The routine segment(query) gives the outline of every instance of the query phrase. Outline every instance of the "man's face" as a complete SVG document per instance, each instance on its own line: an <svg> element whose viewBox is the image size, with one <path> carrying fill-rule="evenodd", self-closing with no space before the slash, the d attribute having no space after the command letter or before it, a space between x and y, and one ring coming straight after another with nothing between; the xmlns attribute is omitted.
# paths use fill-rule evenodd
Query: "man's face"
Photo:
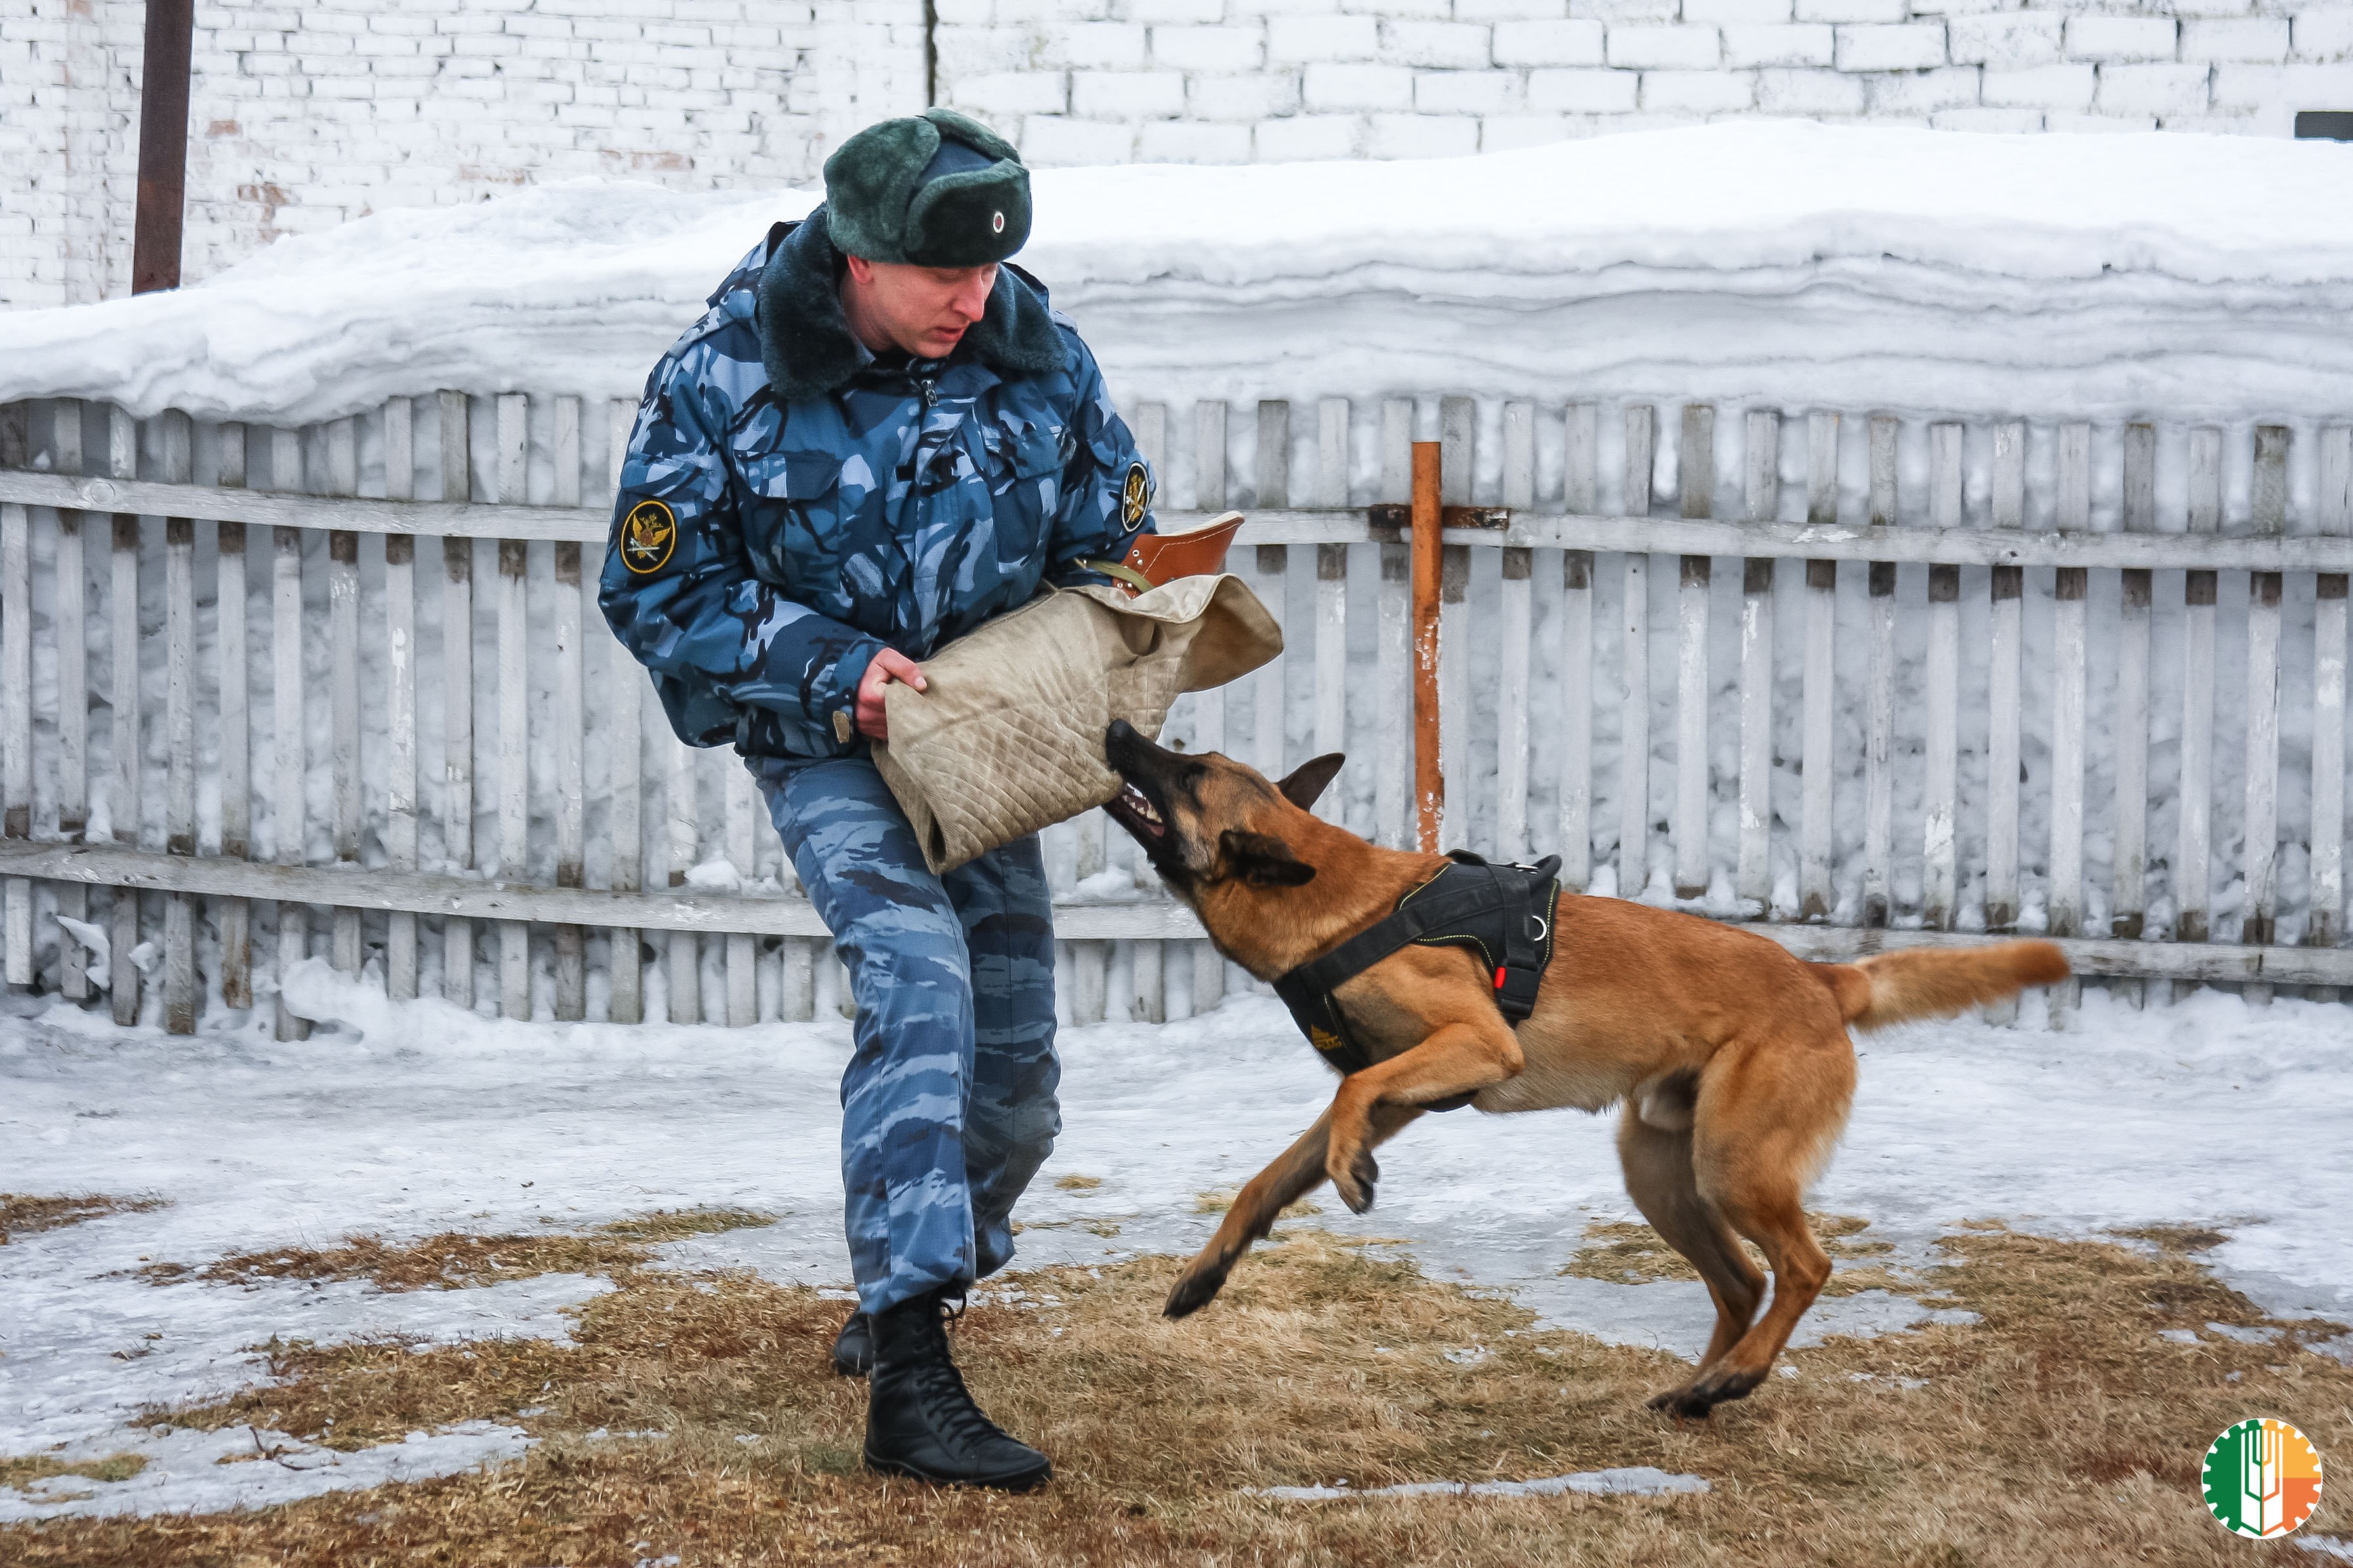
<svg viewBox="0 0 2353 1568"><path fill-rule="evenodd" d="M849 274L860 296L858 314L907 353L920 359L940 359L953 351L970 326L983 317L997 278L997 265L955 268L875 262L854 257L849 258Z"/></svg>

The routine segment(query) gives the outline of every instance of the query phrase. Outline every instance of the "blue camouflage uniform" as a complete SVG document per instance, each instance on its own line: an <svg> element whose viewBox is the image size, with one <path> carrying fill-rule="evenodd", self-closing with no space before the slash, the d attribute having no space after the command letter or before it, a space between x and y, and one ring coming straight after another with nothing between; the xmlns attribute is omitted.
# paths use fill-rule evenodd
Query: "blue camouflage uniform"
<svg viewBox="0 0 2353 1568"><path fill-rule="evenodd" d="M672 727L691 745L733 744L757 776L794 865L849 973L856 1004L855 1054L841 1084L846 1227L862 1307L871 1312L989 1274L1011 1258L1010 1210L1059 1132L1050 907L1038 839L1029 837L935 877L854 728L853 694L872 656L886 645L917 660L1051 584L1100 580L1082 562L1122 558L1150 521L1151 479L1085 345L1033 278L1003 265L985 314L944 360L878 359L850 333L836 293L839 262L820 208L802 224L778 224L711 297L710 309L653 370L628 447L599 595L609 626L650 672Z"/></svg>

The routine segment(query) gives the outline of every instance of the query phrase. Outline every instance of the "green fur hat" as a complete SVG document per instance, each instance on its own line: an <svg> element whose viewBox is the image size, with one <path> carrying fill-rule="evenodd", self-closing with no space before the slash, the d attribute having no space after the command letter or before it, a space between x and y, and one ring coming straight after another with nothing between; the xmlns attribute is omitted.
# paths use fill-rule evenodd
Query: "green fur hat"
<svg viewBox="0 0 2353 1568"><path fill-rule="evenodd" d="M1030 232L1031 208L1028 173L1012 146L976 121L951 110L933 108L917 116L883 121L847 140L824 163L827 220L831 239L840 251L874 261L947 268L976 267L1000 262L1019 250Z"/></svg>

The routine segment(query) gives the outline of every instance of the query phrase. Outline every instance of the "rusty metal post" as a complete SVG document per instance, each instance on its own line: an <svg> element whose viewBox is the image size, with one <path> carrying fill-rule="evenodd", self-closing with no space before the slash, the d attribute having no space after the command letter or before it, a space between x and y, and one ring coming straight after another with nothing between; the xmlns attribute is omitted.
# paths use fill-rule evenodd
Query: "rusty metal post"
<svg viewBox="0 0 2353 1568"><path fill-rule="evenodd" d="M187 134L190 110L193 0L146 0L142 76L140 142L132 282L133 294L178 288L181 279Z"/></svg>
<svg viewBox="0 0 2353 1568"><path fill-rule="evenodd" d="M1440 752L1439 665L1441 579L1440 442L1414 442L1411 450L1410 583L1416 843L1420 851L1432 854L1437 849L1445 795Z"/></svg>

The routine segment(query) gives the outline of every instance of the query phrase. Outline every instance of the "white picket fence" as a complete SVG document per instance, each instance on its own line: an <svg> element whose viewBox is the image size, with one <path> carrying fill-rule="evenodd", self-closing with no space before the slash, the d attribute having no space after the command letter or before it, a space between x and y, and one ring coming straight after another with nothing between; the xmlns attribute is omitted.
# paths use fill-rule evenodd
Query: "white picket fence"
<svg viewBox="0 0 2353 1568"><path fill-rule="evenodd" d="M1233 561L1285 621L1289 652L1262 672L1180 704L1169 734L1276 770L1332 749L1353 759L1324 811L1393 845L1410 830L1407 554L1401 507L1416 435L1441 441L1448 521L1440 630L1445 842L1508 856L1559 850L1568 883L1748 920L1810 957L2025 927L2063 938L2079 970L2141 997L2147 980L2334 996L2353 976L2342 938L2347 611L2353 429L1915 421L1847 414L1577 402L1554 407L1449 396L1254 406L1135 405L1131 423L1163 478L1162 527L1181 529L1229 504L1251 512ZM612 484L635 405L626 400L441 393L298 431L53 401L0 407L0 937L8 984L111 998L114 1018L191 1030L206 1006L248 1007L303 955L503 1015L745 1023L841 1005L842 981L743 767L676 743L593 605ZM1243 983L1097 813L1048 835L1067 1013L1075 1020L1185 1016Z"/></svg>

